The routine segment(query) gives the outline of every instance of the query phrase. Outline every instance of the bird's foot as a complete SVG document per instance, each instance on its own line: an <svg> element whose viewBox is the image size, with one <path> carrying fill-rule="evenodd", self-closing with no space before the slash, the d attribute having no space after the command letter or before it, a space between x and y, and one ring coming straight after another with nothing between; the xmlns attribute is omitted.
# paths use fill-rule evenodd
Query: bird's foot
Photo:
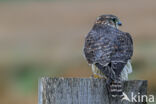
<svg viewBox="0 0 156 104"><path fill-rule="evenodd" d="M104 79L106 78L101 76L94 74L90 76L92 77L90 78L95 78Z"/></svg>

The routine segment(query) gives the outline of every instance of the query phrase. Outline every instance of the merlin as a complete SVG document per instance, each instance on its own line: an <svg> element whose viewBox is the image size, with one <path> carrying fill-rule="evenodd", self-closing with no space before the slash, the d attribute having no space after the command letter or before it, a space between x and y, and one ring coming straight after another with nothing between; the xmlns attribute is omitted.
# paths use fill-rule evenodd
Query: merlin
<svg viewBox="0 0 156 104"><path fill-rule="evenodd" d="M97 18L95 23L90 31L85 38L85 42L83 52L84 50L84 55L87 61L91 66L92 68L93 73L94 77L95 75L102 78L106 78L106 84L108 87L109 92L110 92L112 97L122 96L123 93L122 88L122 83L120 83L124 80L128 80L128 74L132 73L131 58L133 54L133 42L130 34L126 32L124 32L118 29L118 27L122 25L122 24L119 19L119 18L113 15L102 15Z"/></svg>

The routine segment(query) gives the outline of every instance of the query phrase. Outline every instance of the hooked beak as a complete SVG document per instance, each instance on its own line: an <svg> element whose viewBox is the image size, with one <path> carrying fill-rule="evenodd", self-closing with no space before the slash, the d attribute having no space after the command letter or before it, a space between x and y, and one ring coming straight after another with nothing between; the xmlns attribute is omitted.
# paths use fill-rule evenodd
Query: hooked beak
<svg viewBox="0 0 156 104"><path fill-rule="evenodd" d="M119 20L117 23L118 26L122 26L122 24Z"/></svg>

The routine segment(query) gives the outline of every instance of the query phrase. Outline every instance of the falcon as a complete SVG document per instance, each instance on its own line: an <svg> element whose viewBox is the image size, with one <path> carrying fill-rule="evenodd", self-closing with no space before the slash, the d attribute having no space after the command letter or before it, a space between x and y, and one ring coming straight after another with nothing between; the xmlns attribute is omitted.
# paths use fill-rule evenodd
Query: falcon
<svg viewBox="0 0 156 104"><path fill-rule="evenodd" d="M90 31L85 38L85 42L83 52L84 50L84 56L89 64L90 64L92 68L93 76L97 76L101 78L105 78L107 87L112 97L122 96L123 94L122 87L122 83L120 83L124 80L128 80L128 74L132 73L131 58L133 54L133 42L130 34L126 32L124 32L118 29L118 27L122 25L122 24L117 16L111 15L107 14L109 15L102 15L97 18L95 23Z"/></svg>

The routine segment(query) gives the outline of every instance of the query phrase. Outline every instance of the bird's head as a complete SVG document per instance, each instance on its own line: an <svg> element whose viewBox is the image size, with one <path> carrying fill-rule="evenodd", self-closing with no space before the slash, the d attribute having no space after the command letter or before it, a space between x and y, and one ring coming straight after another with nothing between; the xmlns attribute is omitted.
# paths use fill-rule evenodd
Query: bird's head
<svg viewBox="0 0 156 104"><path fill-rule="evenodd" d="M98 24L110 25L110 26L118 28L118 26L121 26L122 24L119 19L119 18L113 15L109 15L111 14L107 15L102 15L98 17L95 23Z"/></svg>

